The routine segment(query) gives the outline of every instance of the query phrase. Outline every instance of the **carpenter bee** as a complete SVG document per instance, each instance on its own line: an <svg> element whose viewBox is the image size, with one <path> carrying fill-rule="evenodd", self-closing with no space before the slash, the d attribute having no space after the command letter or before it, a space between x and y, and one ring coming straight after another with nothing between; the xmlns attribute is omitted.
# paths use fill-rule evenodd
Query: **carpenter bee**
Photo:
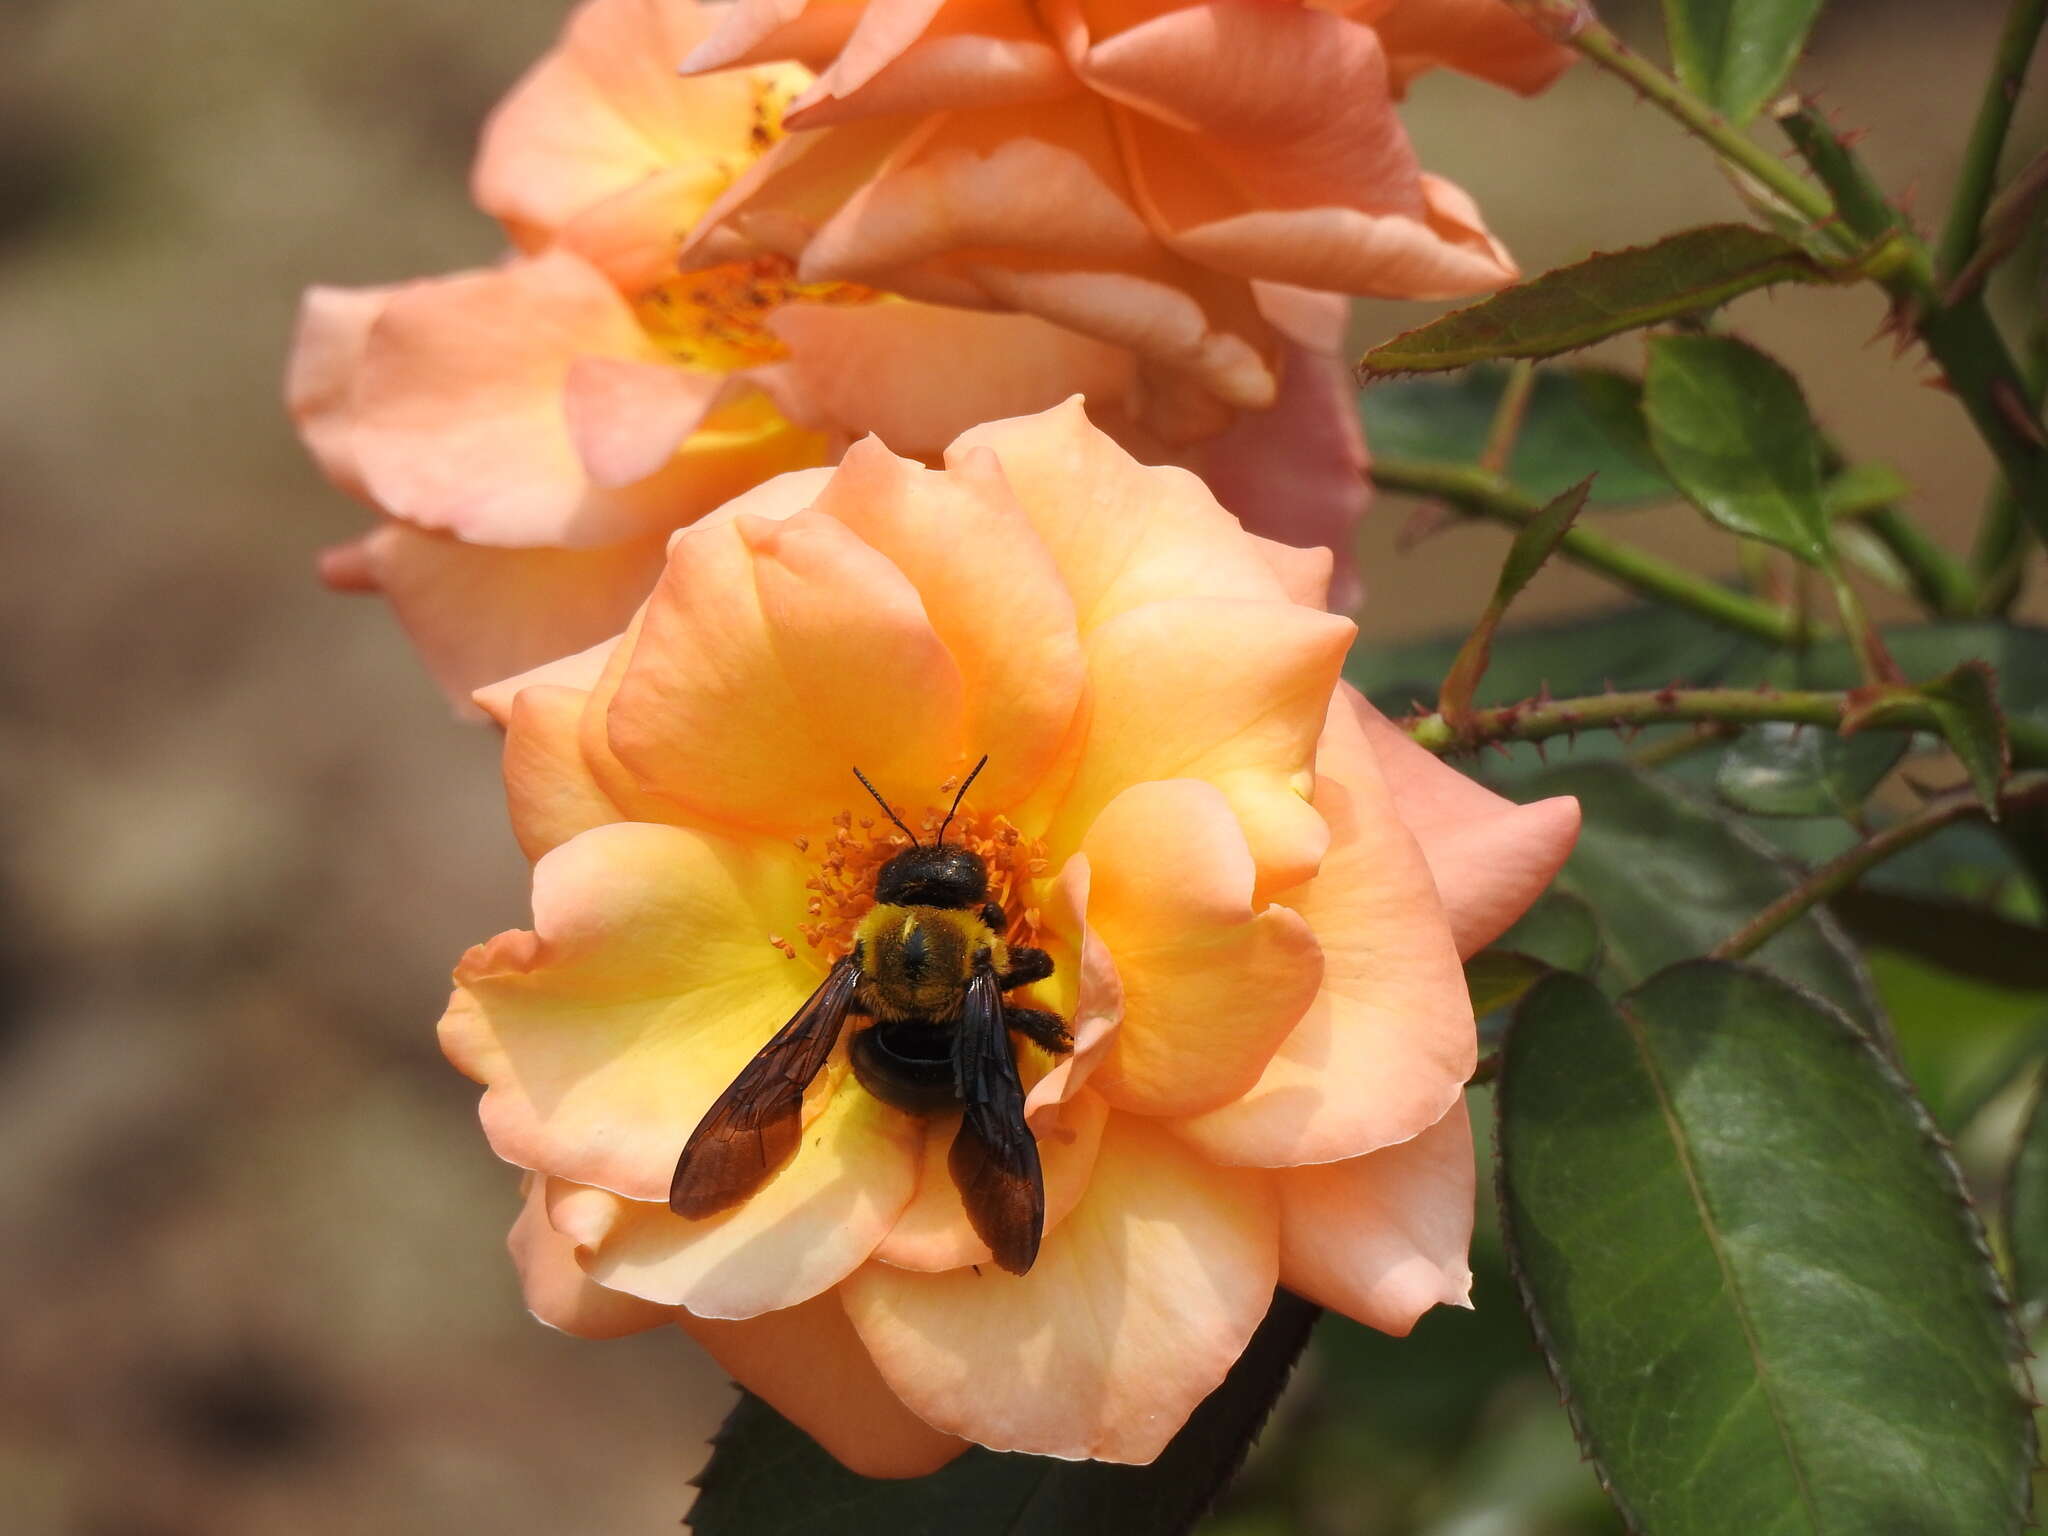
<svg viewBox="0 0 2048 1536"><path fill-rule="evenodd" d="M849 1021L866 1024L850 1040L849 1057L858 1082L879 1100L916 1115L959 1108L963 1116L948 1161L971 1225L1004 1269L1022 1275L1035 1261L1043 1230L1045 1191L1037 1147L1024 1116L1025 1095L1010 1038L1013 1029L1056 1055L1071 1051L1072 1039L1057 1013L1009 1004L1003 994L1050 977L1054 962L1043 949L1005 943L1006 914L989 896L988 869L979 854L943 841L968 787L987 761L985 755L963 782L932 844L923 844L856 767L856 777L912 843L880 867L872 906L860 922L851 952L837 960L820 986L710 1107L682 1150L671 1185L670 1206L678 1215L699 1220L743 1202L792 1157L800 1141L802 1098Z"/></svg>

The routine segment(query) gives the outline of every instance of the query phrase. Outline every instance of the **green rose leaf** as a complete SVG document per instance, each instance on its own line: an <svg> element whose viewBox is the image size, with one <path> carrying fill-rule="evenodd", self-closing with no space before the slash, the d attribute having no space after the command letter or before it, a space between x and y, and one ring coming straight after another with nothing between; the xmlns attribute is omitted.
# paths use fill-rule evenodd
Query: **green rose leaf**
<svg viewBox="0 0 2048 1536"><path fill-rule="evenodd" d="M1715 792L1725 803L1750 814L1776 817L1857 816L1869 794L1906 752L1911 740L1907 733L1874 731L1844 737L1822 728L1772 723L1747 731L1723 753L1715 775Z"/></svg>
<svg viewBox="0 0 2048 1536"><path fill-rule="evenodd" d="M1567 793L1579 798L1583 818L1580 838L1558 881L1558 890L1583 900L1595 915L1604 948L1600 979L1619 991L1670 965L1707 952L1790 888L1796 876L1779 857L1732 818L1682 792L1667 780L1610 760L1567 765L1515 785L1520 800ZM1819 910L1807 913L1757 951L1760 963L1824 995L1876 1032L1882 1024L1861 966L1833 917Z"/></svg>
<svg viewBox="0 0 2048 1536"><path fill-rule="evenodd" d="M2008 1182L2005 1212L2008 1242L2012 1256L2015 1290L2022 1318L2032 1329L2048 1314L2048 1072L2033 1095Z"/></svg>
<svg viewBox="0 0 2048 1536"><path fill-rule="evenodd" d="M1963 765L1976 792L1995 821L1998 816L1998 798L2010 765L2010 752L2004 716L1998 700L1995 675L1987 662L1973 661L1918 689L1937 719L1943 735Z"/></svg>
<svg viewBox="0 0 2048 1536"><path fill-rule="evenodd" d="M1611 369L1556 367L1537 372L1504 474L1511 484L1535 501L1546 501L1590 474L1594 477L1589 508L1618 507L1673 498L1676 493L1651 450L1642 417L1640 380ZM1382 458L1476 465L1485 448L1505 384L1506 369L1481 366L1454 377L1390 380L1360 393L1360 411L1374 454Z"/></svg>
<svg viewBox="0 0 2048 1536"><path fill-rule="evenodd" d="M1820 9L1820 0L1663 0L1667 31L1678 75L1685 86L1738 124L1749 121L1782 89Z"/></svg>
<svg viewBox="0 0 2048 1536"><path fill-rule="evenodd" d="M1587 346L1603 339L1719 306L1747 292L1781 282L1832 282L1837 277L1787 238L1746 224L1716 224L1683 231L1650 245L1603 253L1513 286L1372 348L1358 364L1363 378L1454 369L1493 359L1548 357Z"/></svg>
<svg viewBox="0 0 2048 1536"><path fill-rule="evenodd" d="M1172 1536L1192 1528L1242 1462L1307 1341L1320 1309L1283 1290L1224 1383L1204 1401L1158 1459L1144 1467L972 1450L922 1479L876 1480L853 1474L762 1401L745 1393L714 1442L688 1522L700 1536L792 1536L824 1530L851 1536Z"/></svg>
<svg viewBox="0 0 2048 1536"><path fill-rule="evenodd" d="M1580 977L1551 976L1526 998L1508 1035L1499 1090L1500 1202L1521 1291L1582 1441L1632 1528L1667 1536L1963 1532L1991 1536L2023 1529L2035 1443L2018 1375L2019 1345L1959 1175L1906 1082L1850 1021L1822 1000L1748 967L1698 960L1669 969L1614 1003Z"/></svg>
<svg viewBox="0 0 2048 1536"><path fill-rule="evenodd" d="M1796 380L1772 358L1743 342L1721 336L1670 335L1653 338L1645 380L1645 410L1653 447L1678 488L1714 522L1737 534L1764 540L1818 566L1829 557L1829 526L1821 492L1821 440Z"/></svg>

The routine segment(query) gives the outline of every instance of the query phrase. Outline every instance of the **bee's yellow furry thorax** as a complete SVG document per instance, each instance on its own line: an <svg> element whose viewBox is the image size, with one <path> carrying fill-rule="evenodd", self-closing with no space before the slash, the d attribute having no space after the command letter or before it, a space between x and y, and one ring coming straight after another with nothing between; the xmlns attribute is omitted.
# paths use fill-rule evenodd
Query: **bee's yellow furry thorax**
<svg viewBox="0 0 2048 1536"><path fill-rule="evenodd" d="M863 917L856 930L863 978L859 1001L879 1018L949 1018L958 1013L978 956L986 952L999 972L1008 966L1007 945L982 920L979 912L926 906L877 904Z"/></svg>

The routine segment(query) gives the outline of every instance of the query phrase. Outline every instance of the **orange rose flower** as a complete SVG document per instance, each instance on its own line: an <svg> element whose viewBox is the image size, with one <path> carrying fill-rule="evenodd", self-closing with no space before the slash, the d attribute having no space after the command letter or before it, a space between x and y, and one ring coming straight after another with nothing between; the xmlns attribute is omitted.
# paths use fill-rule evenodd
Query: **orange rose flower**
<svg viewBox="0 0 2048 1536"><path fill-rule="evenodd" d="M1497 0L1356 0L1330 4L1226 0L1106 6L1059 0L1042 5L956 0L736 0L715 34L685 61L694 72L793 58L821 72L784 119L793 133L722 195L690 246L699 259L770 250L793 258L804 281L851 281L938 303L1024 311L1137 351L1153 374L1148 425L1171 440L1211 431L1222 408L1258 410L1274 401L1281 348L1267 314L1272 285L1412 299L1453 297L1497 287L1516 271L1463 192L1420 169L1394 105L1413 74L1444 64L1529 92L1548 84L1569 58Z"/></svg>
<svg viewBox="0 0 2048 1536"><path fill-rule="evenodd" d="M674 61L708 36L714 14L690 0L586 0L551 50L497 109L484 135L472 185L478 204L501 221L520 253L496 268L360 291L316 287L306 296L288 382L289 404L310 449L333 481L387 516L371 534L327 554L322 573L335 588L384 592L438 680L460 699L475 687L615 634L653 585L668 533L774 473L829 461L853 438L873 432L900 452L933 459L966 427L1086 394L1097 419L1150 460L1182 462L1213 478L1236 513L1291 542L1347 546L1366 501L1351 393L1334 359L1344 329L1341 307L1283 294L1293 365L1286 408L1232 426L1212 445L1157 441L1136 424L1137 363L1130 352L1029 316L916 305L858 284L798 282L788 258L770 253L682 268L677 253L697 218L781 133L781 109L812 77L798 66L763 66L691 81L675 75ZM1354 595L1347 561L1341 597Z"/></svg>
<svg viewBox="0 0 2048 1536"><path fill-rule="evenodd" d="M1395 1334L1433 1305L1466 1302L1474 1167L1462 1097L1476 1039L1460 964L1534 900L1574 841L1575 802L1512 806L1417 749L1338 679L1354 626L1320 607L1330 559L1249 536L1186 471L1142 467L1069 405L969 431L930 470L863 441L837 467L777 477L674 537L656 591L624 636L481 695L506 730L506 778L515 829L534 865L534 930L503 934L464 956L440 1034L450 1059L485 1086L481 1120L496 1152L531 1175L512 1243L533 1311L565 1331L603 1338L671 1321L856 1471L900 1477L935 1469L970 1443L1136 1463L1154 1458L1243 1350L1278 1284ZM1053 974L1010 1000L1058 1012L1075 1036L1067 1056L1012 1037L1045 1188L1042 1248L1022 1276L993 1268L946 1167L958 1113L909 1114L869 1094L848 1062L856 1019L806 1091L795 1155L743 1204L695 1221L666 1204L679 1151L708 1107L817 988L874 901L875 870L905 843L858 786L857 766L911 826L935 831L953 785L986 753L947 839L984 857L1009 942L1044 947Z"/></svg>

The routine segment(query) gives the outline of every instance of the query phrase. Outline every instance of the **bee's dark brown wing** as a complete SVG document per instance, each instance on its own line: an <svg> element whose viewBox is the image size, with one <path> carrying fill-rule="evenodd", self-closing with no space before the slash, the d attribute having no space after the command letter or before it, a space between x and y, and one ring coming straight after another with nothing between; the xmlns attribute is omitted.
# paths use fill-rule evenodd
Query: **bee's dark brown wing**
<svg viewBox="0 0 2048 1536"><path fill-rule="evenodd" d="M1042 1172L1036 1143L1024 1117L1025 1096L1004 1018L1004 1008L997 976L984 964L970 979L954 1048L955 1079L964 1105L963 1121L950 1149L949 1166L973 1230L990 1246L997 1265L1014 1274L1025 1274L1036 1259L1042 1235L1045 1207Z"/></svg>
<svg viewBox="0 0 2048 1536"><path fill-rule="evenodd" d="M672 1182L669 1206L679 1215L698 1220L733 1207L758 1190L793 1154L801 1137L801 1110L804 1091L824 1065L846 1021L860 975L858 963L849 955L841 959L791 1020L762 1048L707 1111L682 1150Z"/></svg>

